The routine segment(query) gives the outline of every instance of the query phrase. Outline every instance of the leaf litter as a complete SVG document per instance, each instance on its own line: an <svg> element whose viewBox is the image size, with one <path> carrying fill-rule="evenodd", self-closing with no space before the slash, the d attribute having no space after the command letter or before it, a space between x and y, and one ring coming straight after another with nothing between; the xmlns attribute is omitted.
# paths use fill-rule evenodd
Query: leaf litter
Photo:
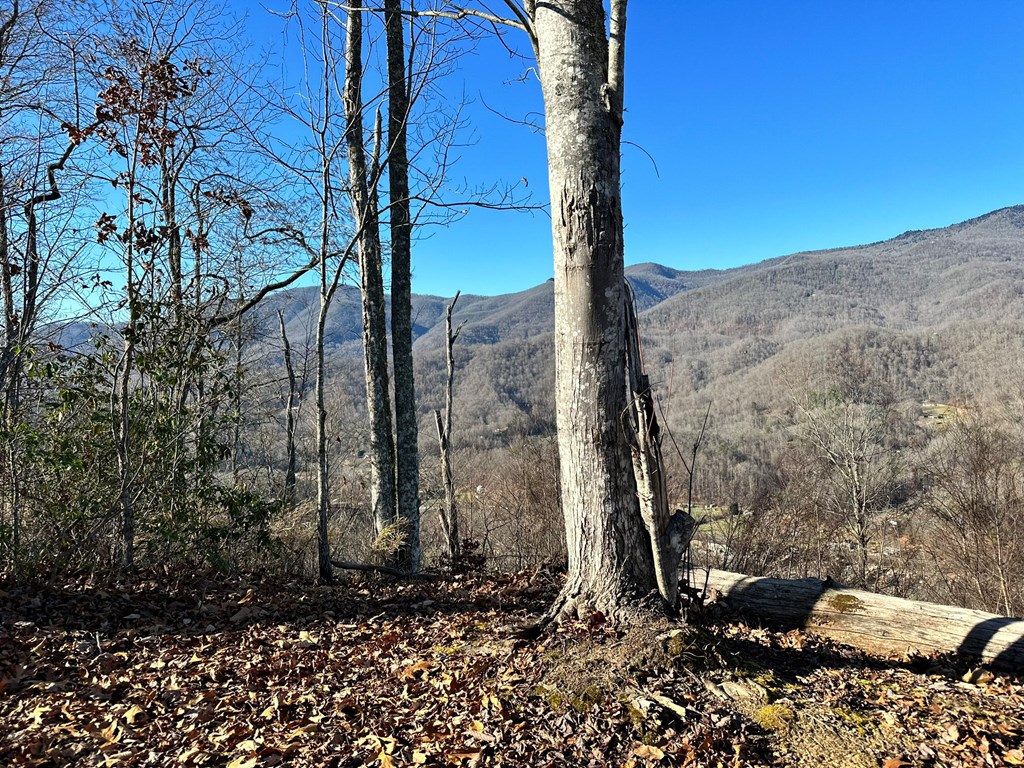
<svg viewBox="0 0 1024 768"><path fill-rule="evenodd" d="M329 588L267 580L199 579L168 585L166 578L102 585L83 580L41 588L11 587L0 593L0 765L9 766L372 766L384 768L427 766L723 766L993 766L1024 766L1024 686L1020 680L967 667L952 658L882 659L799 632L773 631L723 619L709 626L690 627L664 620L617 633L602 622L571 623L537 640L521 640L513 629L541 615L559 584L540 586L528 574L408 584L366 580Z"/></svg>

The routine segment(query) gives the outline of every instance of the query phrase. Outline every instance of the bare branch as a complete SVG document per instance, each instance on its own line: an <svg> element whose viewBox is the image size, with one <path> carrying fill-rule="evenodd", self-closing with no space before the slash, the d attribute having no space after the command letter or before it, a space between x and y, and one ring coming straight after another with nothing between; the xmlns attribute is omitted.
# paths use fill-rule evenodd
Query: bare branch
<svg viewBox="0 0 1024 768"><path fill-rule="evenodd" d="M250 299L231 312L214 317L209 324L211 328L226 324L237 319L257 305L270 293L289 286L318 265L320 259L316 259L292 273L288 277L276 282L265 285Z"/></svg>
<svg viewBox="0 0 1024 768"><path fill-rule="evenodd" d="M477 18L495 25L512 27L525 32L534 40L532 27L527 20L525 24L519 19L507 18L481 10L468 8L459 8L451 11L432 10L420 11L412 9L399 11L404 15L414 18L441 18L456 21L460 21L467 18ZM338 3L337 7L348 12L362 12L383 13L383 7L361 6L352 6ZM517 16L523 12L519 11Z"/></svg>
<svg viewBox="0 0 1024 768"><path fill-rule="evenodd" d="M628 141L623 141L622 144L634 147L641 151L651 162L657 177L660 178L660 173L655 158L642 146L636 142Z"/></svg>
<svg viewBox="0 0 1024 768"><path fill-rule="evenodd" d="M538 52L538 43L531 19L526 9L522 7L514 0L504 0L505 4L513 13L522 25L522 27L530 39L535 55L536 56Z"/></svg>
<svg viewBox="0 0 1024 768"><path fill-rule="evenodd" d="M508 202L498 202L494 203L481 200L442 201L432 198L413 195L409 199L423 205L438 208L463 208L474 207L488 210L523 211L548 211L548 204L529 205L524 203Z"/></svg>
<svg viewBox="0 0 1024 768"><path fill-rule="evenodd" d="M480 101L488 111L511 124L526 127L538 134L545 135L545 128L543 123L530 120L525 118L521 119L514 118L489 105L481 93ZM543 119L543 113L531 112L526 115L538 115Z"/></svg>
<svg viewBox="0 0 1024 768"><path fill-rule="evenodd" d="M56 182L56 173L63 170L68 160L75 149L81 142L71 138L68 145L58 160L47 165L46 169L48 189L28 199L24 205L24 209L27 215L35 207L45 202L51 202L60 199L60 191ZM100 122L96 122L82 132L82 136L88 134L98 126Z"/></svg>

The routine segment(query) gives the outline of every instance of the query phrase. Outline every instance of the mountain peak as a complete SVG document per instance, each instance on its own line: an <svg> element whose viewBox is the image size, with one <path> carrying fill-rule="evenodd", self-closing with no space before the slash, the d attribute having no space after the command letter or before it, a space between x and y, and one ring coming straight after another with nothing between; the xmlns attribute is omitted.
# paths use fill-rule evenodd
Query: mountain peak
<svg viewBox="0 0 1024 768"><path fill-rule="evenodd" d="M947 229L958 231L981 226L994 227L1001 229L1007 226L1016 229L1024 229L1024 205L1014 205L995 210L953 225Z"/></svg>

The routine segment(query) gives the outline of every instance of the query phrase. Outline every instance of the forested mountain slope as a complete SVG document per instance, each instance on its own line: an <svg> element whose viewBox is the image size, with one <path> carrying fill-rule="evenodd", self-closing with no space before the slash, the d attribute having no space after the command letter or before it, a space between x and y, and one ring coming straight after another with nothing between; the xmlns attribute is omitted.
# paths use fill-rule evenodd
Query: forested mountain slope
<svg viewBox="0 0 1024 768"><path fill-rule="evenodd" d="M642 321L650 358L660 363L660 378L676 397L684 398L714 390L717 407L727 412L767 399L770 392L792 384L797 371L827 359L829 350L852 349L865 359L870 371L905 396L936 399L967 398L992 391L1011 382L1009 375L1021 359L1020 327L1024 317L1024 207L1012 207L942 229L907 233L888 241L858 247L798 254L747 268L718 283L665 301L644 314Z"/></svg>
<svg viewBox="0 0 1024 768"><path fill-rule="evenodd" d="M465 325L460 341L464 344L477 345L495 344L510 340L523 340L550 333L553 327L553 281L549 280L525 291L494 296L461 295L454 318L456 323ZM260 341L268 341L278 335L276 316L279 310L283 313L289 337L302 340L315 329L319 304L318 289L310 287L283 291L266 300L253 314L253 332ZM685 272L650 263L626 268L639 308L647 309L680 292L714 283L729 273L719 271ZM350 285L341 285L330 308L326 329L326 346L334 351L360 353L360 303L358 289ZM443 348L445 310L451 299L427 295L413 295L414 336L419 349Z"/></svg>
<svg viewBox="0 0 1024 768"><path fill-rule="evenodd" d="M905 401L968 399L1013 385L1024 352L1024 207L1011 207L941 229L909 232L887 241L867 245L796 254L730 270L680 271L650 263L626 268L640 308L647 363L660 390L670 426L686 432L710 402L718 433L738 438L771 411L781 409L794 390L825 371L836 354L856 355L874 378L886 382ZM514 434L546 431L553 425L552 281L522 292L491 297L464 295L459 300L454 320L465 325L456 347L457 438L477 445ZM414 299L418 389L423 419L442 402L444 311L449 299L418 295ZM317 309L316 289L298 289L280 293L255 314L256 358L273 366L280 360L276 313L281 308L293 346L312 345ZM327 324L327 346L336 386L358 400L361 378L358 292L344 285L336 298Z"/></svg>

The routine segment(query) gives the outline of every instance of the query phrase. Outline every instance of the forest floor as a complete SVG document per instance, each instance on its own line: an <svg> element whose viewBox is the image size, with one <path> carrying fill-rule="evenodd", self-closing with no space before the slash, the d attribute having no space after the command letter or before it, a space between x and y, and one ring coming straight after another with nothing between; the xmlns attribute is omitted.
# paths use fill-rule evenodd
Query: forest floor
<svg viewBox="0 0 1024 768"><path fill-rule="evenodd" d="M1024 766L1024 681L971 669L953 659L882 659L796 632L773 632L723 618L696 629L665 621L620 635L596 621L567 626L538 640L518 640L512 628L540 615L559 585L523 576L406 584L364 580L333 588L265 581L155 578L125 585L98 585L84 580L40 588L8 587L0 593L0 766L380 766L793 766Z"/></svg>

